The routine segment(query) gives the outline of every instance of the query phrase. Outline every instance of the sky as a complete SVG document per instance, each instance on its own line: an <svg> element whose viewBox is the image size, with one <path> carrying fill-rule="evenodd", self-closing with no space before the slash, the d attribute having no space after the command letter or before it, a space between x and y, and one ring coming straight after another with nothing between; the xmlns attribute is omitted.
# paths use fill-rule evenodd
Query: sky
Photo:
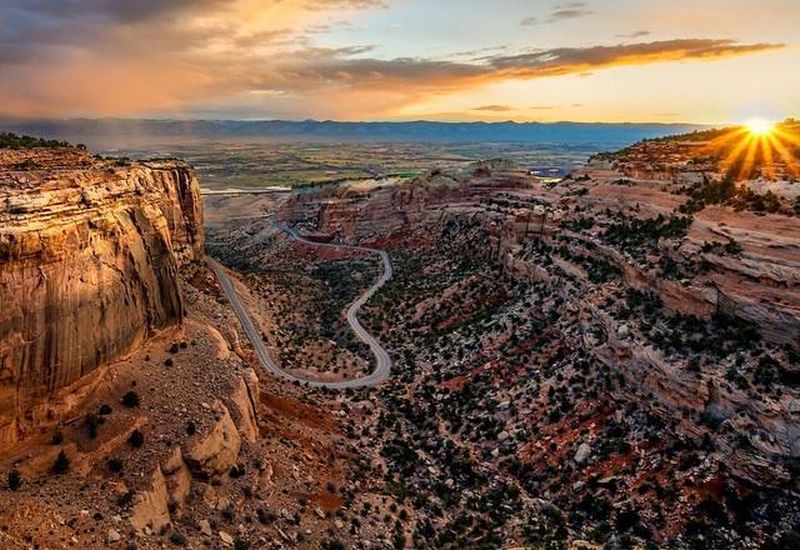
<svg viewBox="0 0 800 550"><path fill-rule="evenodd" d="M1 0L0 5L0 116L22 118L72 118L79 117L381 120L476 120L730 123L757 117L776 119L800 114L800 0L587 0L583 1L493 0Z"/></svg>

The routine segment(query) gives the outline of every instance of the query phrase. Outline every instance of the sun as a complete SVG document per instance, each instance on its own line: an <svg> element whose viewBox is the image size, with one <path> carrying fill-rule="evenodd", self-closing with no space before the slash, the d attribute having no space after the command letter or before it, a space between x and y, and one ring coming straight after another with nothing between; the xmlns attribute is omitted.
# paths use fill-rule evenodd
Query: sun
<svg viewBox="0 0 800 550"><path fill-rule="evenodd" d="M794 119L787 119L781 123L763 118L753 118L744 123L726 129L710 140L702 151L720 160L720 171L738 181L761 177L769 181L785 180L796 181L800 179L800 122Z"/></svg>
<svg viewBox="0 0 800 550"><path fill-rule="evenodd" d="M747 121L745 125L750 134L756 136L768 136L774 131L775 123L766 119L758 118L754 118Z"/></svg>

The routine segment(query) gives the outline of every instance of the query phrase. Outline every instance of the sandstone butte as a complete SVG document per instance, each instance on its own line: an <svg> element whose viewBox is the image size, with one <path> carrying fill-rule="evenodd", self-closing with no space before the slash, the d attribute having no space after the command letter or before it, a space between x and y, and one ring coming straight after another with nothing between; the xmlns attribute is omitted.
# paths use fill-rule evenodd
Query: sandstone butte
<svg viewBox="0 0 800 550"><path fill-rule="evenodd" d="M78 148L42 148L22 150L0 150L0 351L0 445L7 446L30 435L38 426L63 415L76 401L81 380L108 363L121 358L164 329L182 322L185 313L177 277L180 265L203 256L203 215L199 187L194 171L182 162L170 160L137 163L100 158Z"/></svg>

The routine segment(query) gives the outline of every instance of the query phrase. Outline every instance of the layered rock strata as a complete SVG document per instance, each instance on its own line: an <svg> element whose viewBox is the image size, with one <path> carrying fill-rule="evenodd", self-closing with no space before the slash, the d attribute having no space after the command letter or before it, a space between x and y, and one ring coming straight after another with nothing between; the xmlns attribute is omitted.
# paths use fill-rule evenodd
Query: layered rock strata
<svg viewBox="0 0 800 550"><path fill-rule="evenodd" d="M181 322L184 312L177 276L179 265L203 256L202 204L197 180L191 167L176 161L138 163L94 158L84 150L64 149L0 150L0 350L0 443L8 444L28 435L37 425L58 414L57 392L105 365L126 355L158 331Z"/></svg>

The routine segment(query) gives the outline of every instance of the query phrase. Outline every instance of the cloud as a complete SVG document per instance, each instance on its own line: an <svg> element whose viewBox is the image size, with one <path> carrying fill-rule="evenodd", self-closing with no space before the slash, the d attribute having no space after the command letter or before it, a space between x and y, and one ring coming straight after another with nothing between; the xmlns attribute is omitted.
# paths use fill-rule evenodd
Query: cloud
<svg viewBox="0 0 800 550"><path fill-rule="evenodd" d="M152 19L158 19L191 9L196 10L206 10L225 6L227 0L139 0L135 1L101 0L59 0L5 0L4 9L14 9L36 15L60 19L78 19L89 18L128 23Z"/></svg>
<svg viewBox="0 0 800 550"><path fill-rule="evenodd" d="M651 31L645 30L637 31L625 34L617 34L616 37L621 38L640 38L651 35Z"/></svg>
<svg viewBox="0 0 800 550"><path fill-rule="evenodd" d="M307 5L308 9L316 10L319 9L364 9L376 7L388 8L389 6L388 0L308 0Z"/></svg>
<svg viewBox="0 0 800 550"><path fill-rule="evenodd" d="M574 2L560 5L551 11L548 17L541 19L535 16L526 17L521 20L520 24L524 26L531 26L539 24L549 24L568 19L575 19L587 16L593 14L593 11L589 10L584 2Z"/></svg>
<svg viewBox="0 0 800 550"><path fill-rule="evenodd" d="M466 91L494 82L584 74L622 65L640 65L682 60L710 60L745 55L782 48L781 44L754 44L703 38L582 47L527 50L480 49L447 58L381 57L370 44L327 48L317 45L318 34L341 22L351 10L381 9L387 4L380 0L148 0L129 2L106 0L4 0L0 10L0 115L37 116L191 116L198 115L322 117L376 117L438 95ZM558 6L555 11L586 11L582 3ZM505 105L483 105L476 111L499 112Z"/></svg>
<svg viewBox="0 0 800 550"><path fill-rule="evenodd" d="M354 83L372 86L407 84L419 87L460 87L470 83L501 79L538 78L577 74L618 66L647 64L685 60L709 60L731 57L783 48L783 44L742 44L726 39L678 39L655 42L574 48L555 48L508 55L496 55L484 58L482 63L445 61L419 58L380 59L365 57L351 57L367 51L363 49L333 49L313 48L298 53L280 69L296 78L296 85L308 86L312 81Z"/></svg>
<svg viewBox="0 0 800 550"><path fill-rule="evenodd" d="M555 22L560 20L569 19L573 19L582 17L593 14L592 10L571 8L567 8L565 9L558 9L551 13L550 18L546 21L551 22Z"/></svg>
<svg viewBox="0 0 800 550"><path fill-rule="evenodd" d="M477 111L494 112L506 112L514 110L511 106L505 105L485 105L483 106L476 107L471 110Z"/></svg>
<svg viewBox="0 0 800 550"><path fill-rule="evenodd" d="M567 108L580 108L585 105L581 103L574 103L569 105L548 105L534 106L530 107L531 110L542 111L557 110L561 110Z"/></svg>
<svg viewBox="0 0 800 550"><path fill-rule="evenodd" d="M741 44L735 41L726 39L676 39L671 40L609 46L596 46L580 48L557 48L513 55L495 57L491 62L492 67L498 75L530 78L582 73L587 71L627 65L639 65L682 60L710 60L737 56L783 48L783 44L760 43L750 44Z"/></svg>

